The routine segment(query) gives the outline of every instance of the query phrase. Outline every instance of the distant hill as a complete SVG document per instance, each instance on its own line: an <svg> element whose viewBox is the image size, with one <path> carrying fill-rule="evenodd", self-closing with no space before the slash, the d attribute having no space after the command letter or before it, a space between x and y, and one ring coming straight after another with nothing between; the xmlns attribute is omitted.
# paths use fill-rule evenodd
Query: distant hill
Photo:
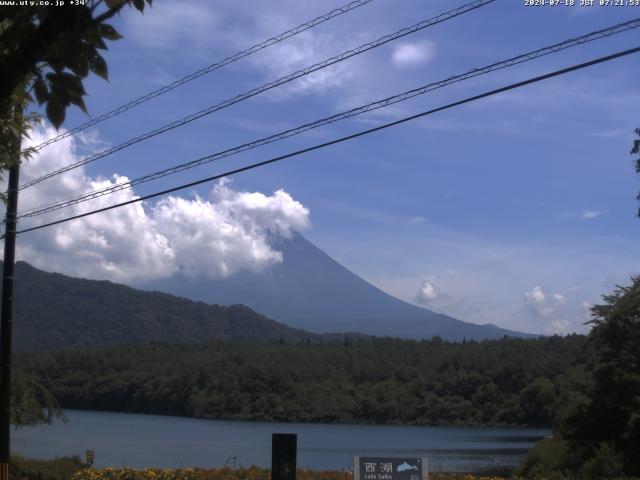
<svg viewBox="0 0 640 480"><path fill-rule="evenodd" d="M276 342L283 341L288 343L329 341L339 339L339 335L323 336L288 327L271 320L243 305L222 306L193 301L158 292L142 292L126 286L106 281L98 281L74 278L60 274L41 271L24 262L18 262L16 266L13 337L16 348L29 350L105 346L158 342L199 343L214 339L243 341Z"/></svg>
<svg viewBox="0 0 640 480"><path fill-rule="evenodd" d="M429 339L436 335L451 341L493 339L505 336L528 337L534 336L505 329L490 324L480 325L469 323L413 305L392 296L373 286L338 263L299 234L294 234L291 239L273 238L272 245L283 254L283 262L261 273L248 272L234 275L224 280L190 279L179 276L149 283L139 287L163 291L212 304L244 304L278 321L294 327L320 333L354 331L371 335L418 339Z"/></svg>

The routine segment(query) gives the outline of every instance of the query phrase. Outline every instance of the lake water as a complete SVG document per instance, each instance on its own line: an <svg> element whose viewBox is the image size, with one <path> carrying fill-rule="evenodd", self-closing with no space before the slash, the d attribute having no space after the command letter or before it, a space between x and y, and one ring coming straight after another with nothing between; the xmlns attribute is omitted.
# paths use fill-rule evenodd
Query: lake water
<svg viewBox="0 0 640 480"><path fill-rule="evenodd" d="M298 437L298 466L302 468L325 469L343 469L351 466L353 455L374 455L424 456L428 458L430 471L476 471L497 466L512 466L517 464L524 454L537 440L551 434L549 429L422 427L374 425L345 425L215 421L175 417L71 410L65 412L70 422L12 430L12 452L33 458L49 459L57 456L80 455L83 459L86 449L95 450L95 465L99 467L111 466L176 468L182 466L219 467L226 464L233 467L235 455L235 466L271 466L271 433L296 433Z"/></svg>

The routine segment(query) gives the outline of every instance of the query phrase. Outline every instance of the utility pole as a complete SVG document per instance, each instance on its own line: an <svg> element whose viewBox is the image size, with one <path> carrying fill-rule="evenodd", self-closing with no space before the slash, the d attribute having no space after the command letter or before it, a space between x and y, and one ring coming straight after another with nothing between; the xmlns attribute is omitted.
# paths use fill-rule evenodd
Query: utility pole
<svg viewBox="0 0 640 480"><path fill-rule="evenodd" d="M0 331L0 480L9 480L10 436L10 407L12 328L15 245L16 232L20 153L17 151L16 162L9 170L6 210L4 246L4 261L3 265Z"/></svg>

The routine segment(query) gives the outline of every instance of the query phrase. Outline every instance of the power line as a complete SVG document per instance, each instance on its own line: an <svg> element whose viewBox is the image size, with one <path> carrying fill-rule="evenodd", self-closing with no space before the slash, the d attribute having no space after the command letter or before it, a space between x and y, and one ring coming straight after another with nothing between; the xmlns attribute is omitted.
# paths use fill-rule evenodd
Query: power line
<svg viewBox="0 0 640 480"><path fill-rule="evenodd" d="M250 170L337 144L376 132L464 104L470 103L481 99L572 72L629 55L640 52L640 46L619 52L576 65L535 77L477 95L433 109L359 132L299 150L263 161L255 163L219 174L211 176L147 195L109 206L17 231L16 235L45 228L107 211L161 196Z"/></svg>
<svg viewBox="0 0 640 480"><path fill-rule="evenodd" d="M33 217L74 205L120 191L125 189L199 166L296 135L329 124L407 100L440 88L472 78L539 58L572 47L607 37L640 27L640 17L633 20L612 26L529 52L479 68L472 69L462 74L451 76L445 79L380 100L337 114L235 147L168 168L125 182L76 196L66 200L35 208L20 213L18 218Z"/></svg>
<svg viewBox="0 0 640 480"><path fill-rule="evenodd" d="M477 0L418 23L372 41L315 64L236 96L151 131L145 133L120 144L56 170L23 184L19 188L20 190L30 187L47 179L100 159L145 140L182 126L212 113L223 109L264 92L287 83L375 48L397 39L469 12L493 2L497 0Z"/></svg>
<svg viewBox="0 0 640 480"><path fill-rule="evenodd" d="M127 103L46 141L33 148L38 150L67 137L103 122L152 99L164 94L189 82L239 60L283 41L338 16L365 5L374 0L357 0L333 10L296 27L232 55L183 77Z"/></svg>

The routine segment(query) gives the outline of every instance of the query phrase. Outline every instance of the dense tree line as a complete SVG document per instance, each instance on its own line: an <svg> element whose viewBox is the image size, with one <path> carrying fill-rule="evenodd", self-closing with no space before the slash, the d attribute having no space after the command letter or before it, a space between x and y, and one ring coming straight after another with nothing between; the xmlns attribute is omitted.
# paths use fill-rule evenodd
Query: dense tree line
<svg viewBox="0 0 640 480"><path fill-rule="evenodd" d="M494 341L451 343L436 339L419 342L386 338L329 344L255 344L214 341L203 345L175 345L161 344L22 354L15 361L48 386L64 408L73 408L177 415L203 418L316 422L365 422L434 425L551 425L554 415L587 390L587 371L592 362L592 351L584 336L573 335L564 338L520 339L507 338Z"/></svg>

